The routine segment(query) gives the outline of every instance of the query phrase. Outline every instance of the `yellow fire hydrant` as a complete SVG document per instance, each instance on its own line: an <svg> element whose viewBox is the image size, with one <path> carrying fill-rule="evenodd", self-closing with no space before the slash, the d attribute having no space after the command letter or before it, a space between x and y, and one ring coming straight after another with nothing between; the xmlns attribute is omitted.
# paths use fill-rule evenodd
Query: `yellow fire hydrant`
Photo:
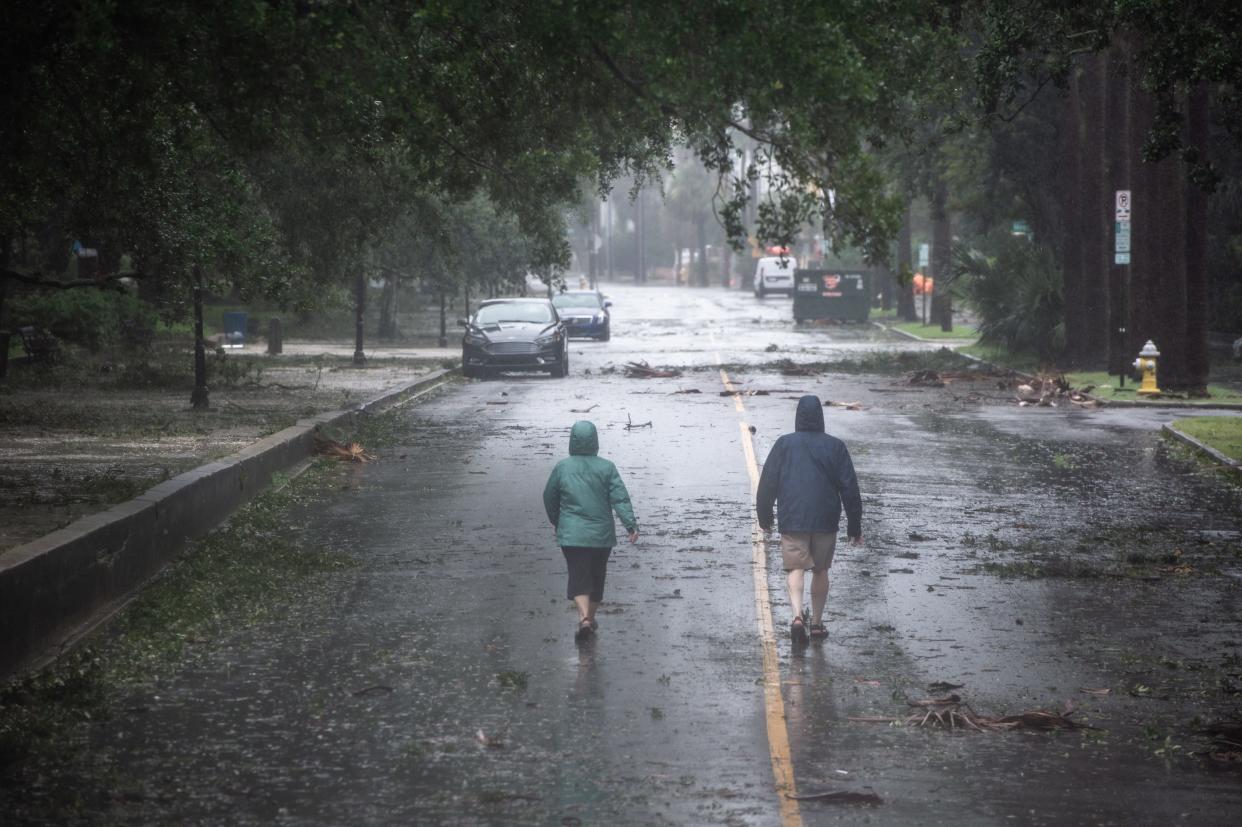
<svg viewBox="0 0 1242 827"><path fill-rule="evenodd" d="M1148 340L1133 364L1134 369L1141 374L1141 385L1137 392L1141 395L1157 395L1161 393L1157 383L1157 360L1160 355L1152 340Z"/></svg>

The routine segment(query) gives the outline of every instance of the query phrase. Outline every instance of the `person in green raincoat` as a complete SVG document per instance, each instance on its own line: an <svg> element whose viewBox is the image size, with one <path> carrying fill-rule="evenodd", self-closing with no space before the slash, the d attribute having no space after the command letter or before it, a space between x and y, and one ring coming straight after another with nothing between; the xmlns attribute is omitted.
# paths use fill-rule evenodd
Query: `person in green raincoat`
<svg viewBox="0 0 1242 827"><path fill-rule="evenodd" d="M557 540L562 549L568 568L567 597L575 603L579 616L576 640L580 642L590 639L597 629L596 612L602 600L608 559L612 548L617 543L613 510L624 525L631 543L638 540L638 528L628 492L613 462L598 456L599 446L597 430L593 422L582 420L574 423L570 435L569 457L559 461L551 473L543 493L545 509L550 522L556 527Z"/></svg>

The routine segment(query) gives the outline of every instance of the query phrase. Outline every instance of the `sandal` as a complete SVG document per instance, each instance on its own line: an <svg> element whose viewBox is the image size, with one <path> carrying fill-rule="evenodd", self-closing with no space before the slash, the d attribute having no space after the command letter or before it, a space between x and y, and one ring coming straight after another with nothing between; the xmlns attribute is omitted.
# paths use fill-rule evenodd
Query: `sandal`
<svg viewBox="0 0 1242 827"><path fill-rule="evenodd" d="M819 640L826 639L828 635L826 628L823 623L813 624L810 625L810 638Z"/></svg>
<svg viewBox="0 0 1242 827"><path fill-rule="evenodd" d="M580 622L575 635L575 642L582 643L589 641L594 636L594 628L589 620L585 619Z"/></svg>
<svg viewBox="0 0 1242 827"><path fill-rule="evenodd" d="M791 623L790 632L792 641L795 645L808 643L808 639L806 627L800 616L794 618Z"/></svg>

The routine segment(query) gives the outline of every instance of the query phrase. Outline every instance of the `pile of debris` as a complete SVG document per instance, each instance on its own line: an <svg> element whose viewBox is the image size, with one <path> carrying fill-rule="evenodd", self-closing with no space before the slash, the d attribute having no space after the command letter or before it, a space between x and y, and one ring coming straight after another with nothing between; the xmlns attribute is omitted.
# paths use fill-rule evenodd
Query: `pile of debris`
<svg viewBox="0 0 1242 827"><path fill-rule="evenodd" d="M779 371L782 375L787 376L812 377L821 375L821 371L809 365L801 365L788 358L783 358L773 363L773 367Z"/></svg>
<svg viewBox="0 0 1242 827"><path fill-rule="evenodd" d="M320 455L345 461L363 463L373 461L377 458L374 454L367 452L357 441L344 444L323 436L316 436L315 452Z"/></svg>
<svg viewBox="0 0 1242 827"><path fill-rule="evenodd" d="M1095 387L1089 386L1081 390L1073 388L1062 374L1053 376L1037 376L1029 381L1020 383L1014 388L1016 401L1020 407L1038 406L1045 407L1056 407L1064 403L1083 408L1094 408L1100 406L1100 402L1086 395Z"/></svg>
<svg viewBox="0 0 1242 827"><path fill-rule="evenodd" d="M1048 731L1062 729L1096 729L1070 718L1074 710L1071 702L1067 700L1063 712L1038 709L1007 716L984 716L977 713L955 693L943 697L912 701L907 704L916 711L902 718L894 718L874 716L850 716L849 721L941 728L953 731L960 729L982 732L993 731L1026 730Z"/></svg>
<svg viewBox="0 0 1242 827"><path fill-rule="evenodd" d="M682 376L681 370L671 369L659 369L651 367L645 360L641 362L628 362L624 367L625 375L630 378L674 378Z"/></svg>

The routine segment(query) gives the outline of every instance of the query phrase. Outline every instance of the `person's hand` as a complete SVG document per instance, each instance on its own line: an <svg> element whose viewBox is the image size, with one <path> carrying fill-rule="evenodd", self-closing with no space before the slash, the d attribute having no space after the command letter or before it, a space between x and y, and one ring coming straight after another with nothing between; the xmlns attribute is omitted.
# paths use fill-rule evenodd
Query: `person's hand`
<svg viewBox="0 0 1242 827"><path fill-rule="evenodd" d="M857 536L850 538L850 544L857 546L861 546L863 543L863 537L861 534Z"/></svg>
<svg viewBox="0 0 1242 827"><path fill-rule="evenodd" d="M628 536L629 542L632 544L636 543L639 537L637 529L629 531Z"/></svg>

